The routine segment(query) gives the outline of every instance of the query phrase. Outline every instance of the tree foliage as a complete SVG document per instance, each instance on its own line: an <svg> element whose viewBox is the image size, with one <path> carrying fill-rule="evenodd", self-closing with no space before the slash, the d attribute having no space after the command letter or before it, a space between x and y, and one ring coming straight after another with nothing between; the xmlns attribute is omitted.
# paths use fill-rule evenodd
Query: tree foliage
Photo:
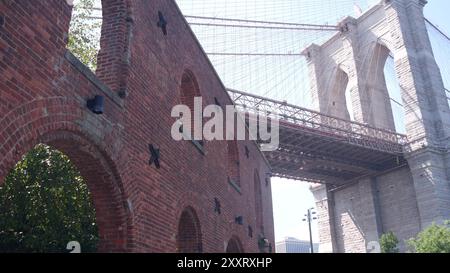
<svg viewBox="0 0 450 273"><path fill-rule="evenodd" d="M422 253L450 253L450 221L446 221L443 225L438 225L434 223L430 226L419 233L416 237L409 240L408 243L409 246L413 252Z"/></svg>
<svg viewBox="0 0 450 273"><path fill-rule="evenodd" d="M93 19L95 16L95 11L93 10L96 0L79 0L75 2L72 14L72 19L70 25L68 44L67 47L79 60L93 71L95 71L97 67L97 57L100 46L100 42L99 44L102 21L98 19Z"/></svg>
<svg viewBox="0 0 450 273"><path fill-rule="evenodd" d="M392 231L391 231L382 235L380 239L381 251L383 253L397 253L399 252L398 245L399 241L398 239Z"/></svg>
<svg viewBox="0 0 450 273"><path fill-rule="evenodd" d="M91 203L87 186L78 172L66 155L45 145L40 144L25 155L9 174L0 188L0 252L65 252L67 243L71 241L79 241L83 252L95 252L98 239L98 233L95 221L95 212Z"/></svg>

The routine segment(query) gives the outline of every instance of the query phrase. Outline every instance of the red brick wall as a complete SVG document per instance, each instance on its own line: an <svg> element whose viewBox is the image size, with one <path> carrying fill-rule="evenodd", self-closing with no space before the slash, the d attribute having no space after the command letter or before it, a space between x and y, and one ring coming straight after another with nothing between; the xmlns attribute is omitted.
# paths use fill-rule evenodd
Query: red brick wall
<svg viewBox="0 0 450 273"><path fill-rule="evenodd" d="M177 251L181 253L201 253L203 248L202 243L201 225L199 222L198 217L194 209L188 206L183 212L180 217L178 226L177 239Z"/></svg>
<svg viewBox="0 0 450 273"><path fill-rule="evenodd" d="M183 212L188 208L198 221L202 250L206 252L224 252L231 238L237 238L245 252L258 252L258 231L256 227L254 180L256 170L261 180L262 210L265 235L274 245L273 223L270 184L264 183L269 169L255 143L248 141L237 141L237 151L239 163L240 193L227 182L227 146L221 141L205 142L203 154L190 141L178 142L172 140L170 133L174 120L170 115L173 106L181 102L180 91L183 73L188 70L194 74L205 105L214 104L216 98L223 105L232 104L215 72L191 32L173 1L162 0L104 1L104 22L111 22L109 27L104 23L97 76L87 71L65 49L71 13L70 7L62 0L6 0L0 2L0 16L5 17L5 24L0 30L0 182L21 156L38 143L47 143L68 154L83 174L92 192L102 239L100 251L176 252L179 227L183 225ZM102 94L105 98L105 114L96 116L86 108L86 99ZM158 146L161 154L161 169L149 164L148 144ZM158 11L162 12L168 22L168 35L164 36L157 26ZM215 212L214 197L221 202L221 214ZM236 216L242 216L245 224L239 225L234 222ZM248 225L253 227L254 233L252 239L248 233ZM123 99L119 97L118 92L126 92L127 97ZM249 148L249 158L246 157L245 146Z"/></svg>

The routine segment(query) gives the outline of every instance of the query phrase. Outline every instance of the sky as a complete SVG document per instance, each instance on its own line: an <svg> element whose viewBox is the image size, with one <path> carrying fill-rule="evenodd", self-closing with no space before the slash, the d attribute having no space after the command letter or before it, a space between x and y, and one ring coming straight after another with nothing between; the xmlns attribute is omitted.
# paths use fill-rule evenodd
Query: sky
<svg viewBox="0 0 450 273"><path fill-rule="evenodd" d="M310 80L305 58L298 56L305 47L314 42L321 43L336 32L327 32L296 29L292 30L243 28L200 26L190 24L204 48L210 59L225 85L230 88L289 102L296 105L307 107L311 105L311 95L307 92ZM317 24L329 24L334 25L350 11L354 11L353 5L355 0L213 0L176 0L185 15L189 15L278 22ZM216 53L228 53L297 54L297 56L284 57L276 56L224 56ZM217 20L204 20L188 18L189 23L248 25L255 25L255 23L233 23ZM368 7L370 0L356 0L363 9ZM256 24L260 26L267 26L267 24Z"/></svg>
<svg viewBox="0 0 450 273"><path fill-rule="evenodd" d="M450 35L450 20L449 16L450 6L450 1L446 0L429 0L424 10L425 16L438 26L443 30L445 31L447 35Z"/></svg>

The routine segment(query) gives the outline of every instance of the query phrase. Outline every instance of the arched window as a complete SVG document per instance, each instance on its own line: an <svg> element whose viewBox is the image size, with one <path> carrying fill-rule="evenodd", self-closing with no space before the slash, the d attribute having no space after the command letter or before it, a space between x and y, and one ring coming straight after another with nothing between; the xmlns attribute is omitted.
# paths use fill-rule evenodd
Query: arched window
<svg viewBox="0 0 450 273"><path fill-rule="evenodd" d="M239 187L241 186L240 179L240 168L239 155L237 141L235 140L229 140L225 143L227 143L227 172L229 181L233 184Z"/></svg>
<svg viewBox="0 0 450 273"><path fill-rule="evenodd" d="M195 114L201 113L203 109L201 105L197 105L199 109L195 109L195 99L201 97L199 87L196 79L194 75L191 71L187 70L182 75L180 91L180 98L182 104L188 106L191 112L191 126L190 131L184 130L183 133L189 135L192 139L198 141L199 145L203 145L202 136L203 135L202 131L203 125L202 127L203 121L201 115L195 117ZM200 128L195 128L195 122L195 118L201 120L196 125ZM195 129L202 135L195 136Z"/></svg>
<svg viewBox="0 0 450 273"><path fill-rule="evenodd" d="M241 243L238 237L234 236L228 241L226 249L226 253L243 253L243 248Z"/></svg>
<svg viewBox="0 0 450 273"><path fill-rule="evenodd" d="M180 253L202 253L202 243L200 223L198 219L197 215L194 210L190 206L183 211L181 215L178 226L177 245L177 251Z"/></svg>
<svg viewBox="0 0 450 273"><path fill-rule="evenodd" d="M263 217L263 207L262 198L261 183L259 175L257 170L255 170L254 175L254 185L255 205L255 206L256 227L260 230L261 234L264 234Z"/></svg>

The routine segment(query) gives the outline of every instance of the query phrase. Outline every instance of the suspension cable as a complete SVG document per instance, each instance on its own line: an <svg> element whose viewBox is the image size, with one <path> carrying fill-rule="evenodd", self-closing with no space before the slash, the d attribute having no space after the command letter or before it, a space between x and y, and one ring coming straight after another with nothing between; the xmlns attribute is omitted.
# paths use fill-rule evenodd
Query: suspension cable
<svg viewBox="0 0 450 273"><path fill-rule="evenodd" d="M287 56L285 57L292 56L304 56L303 54L285 53L233 53L215 52L216 53L209 52L211 53L206 53L207 55L216 56Z"/></svg>
<svg viewBox="0 0 450 273"><path fill-rule="evenodd" d="M222 27L243 28L265 29L269 29L288 30L297 30L306 31L304 30L313 31L336 31L336 29L329 29L325 27L319 27L321 26L313 27L286 27L266 26L248 25L228 24L204 23L197 23L189 22L190 25L203 26Z"/></svg>
<svg viewBox="0 0 450 273"><path fill-rule="evenodd" d="M431 21L424 17L425 21L442 35L448 40L450 41L450 37L446 34L438 27L433 23Z"/></svg>
<svg viewBox="0 0 450 273"><path fill-rule="evenodd" d="M337 30L340 28L337 26L325 24L323 25L316 24L312 24L292 23L283 22L269 21L263 21L253 20L239 19L225 18L213 17L195 16L187 15L184 17L189 18L195 19L210 20L215 20L233 22L255 23L258 24L279 25L285 25L302 27L307 28L319 28L324 29L328 28L333 31Z"/></svg>

